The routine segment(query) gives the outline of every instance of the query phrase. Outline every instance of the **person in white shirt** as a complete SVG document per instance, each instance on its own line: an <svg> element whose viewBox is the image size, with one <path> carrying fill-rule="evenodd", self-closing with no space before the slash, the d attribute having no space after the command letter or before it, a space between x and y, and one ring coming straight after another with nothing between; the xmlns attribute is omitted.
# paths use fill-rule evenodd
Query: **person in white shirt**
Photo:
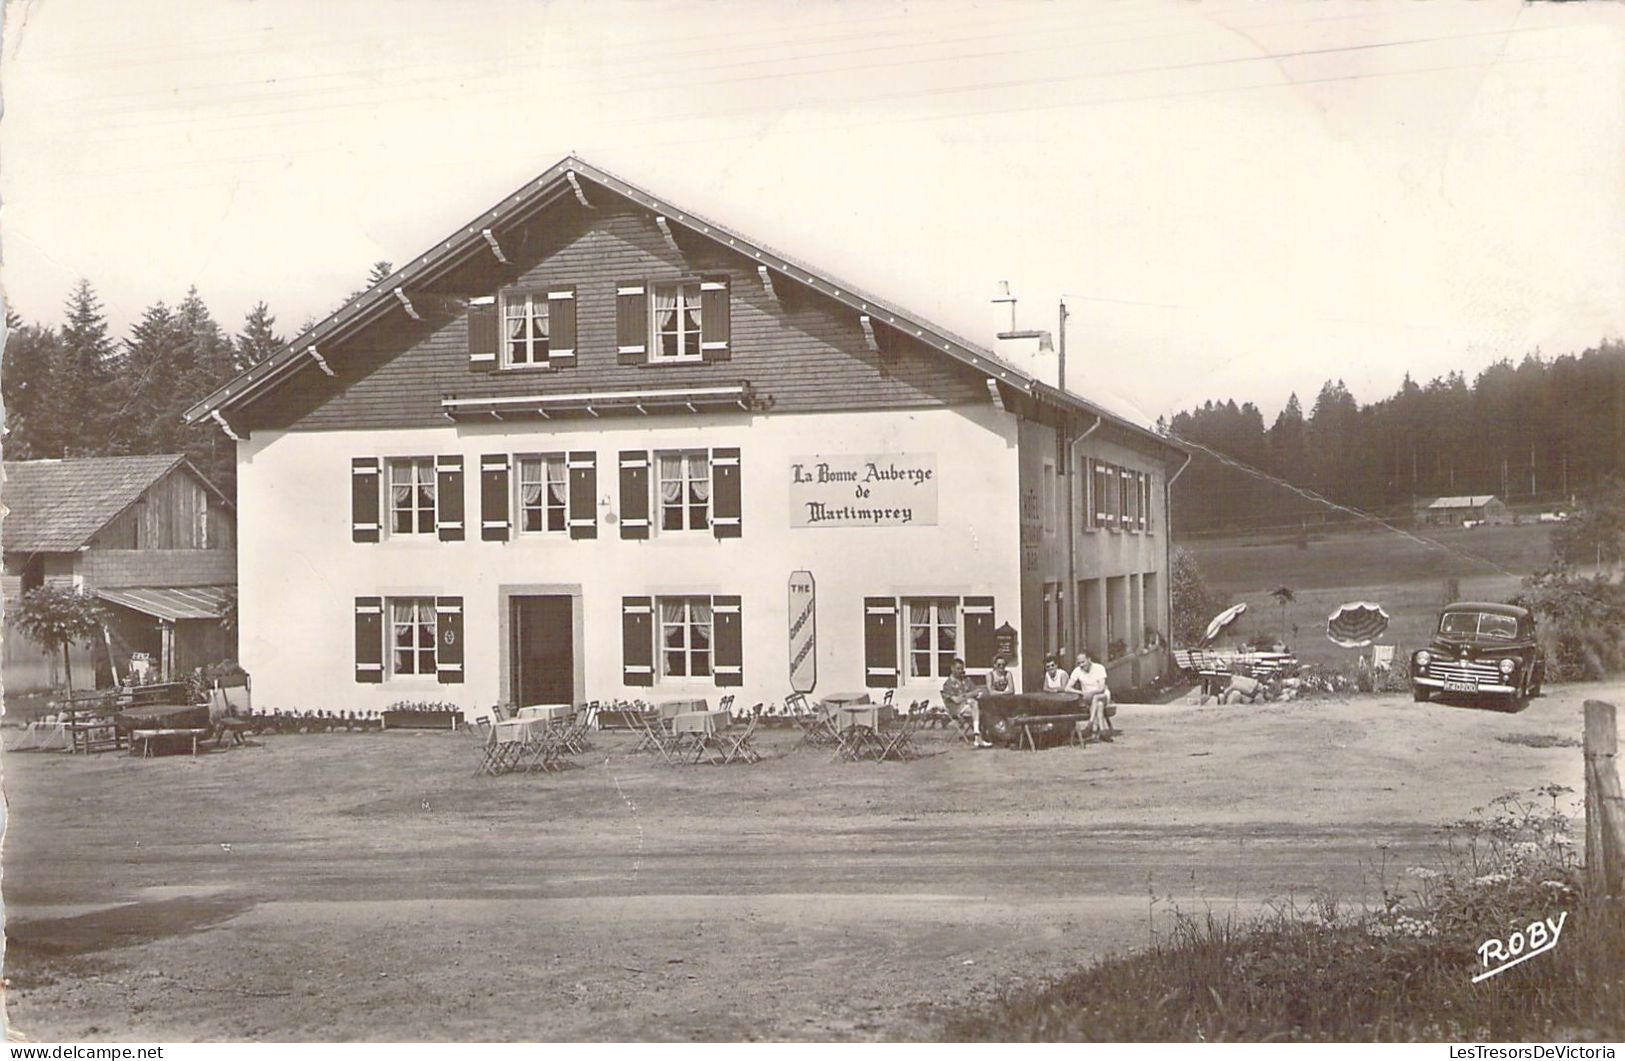
<svg viewBox="0 0 1625 1061"><path fill-rule="evenodd" d="M1104 741L1110 741L1109 731L1114 729L1106 712L1111 698L1105 667L1092 661L1088 652L1080 652L1076 658L1076 665L1066 685L1066 691L1079 693L1089 705L1090 717L1087 726L1088 730Z"/></svg>
<svg viewBox="0 0 1625 1061"><path fill-rule="evenodd" d="M1067 673L1059 668L1057 657L1049 654L1045 659L1045 668L1043 676L1043 691L1047 693L1060 693L1066 690L1068 678Z"/></svg>

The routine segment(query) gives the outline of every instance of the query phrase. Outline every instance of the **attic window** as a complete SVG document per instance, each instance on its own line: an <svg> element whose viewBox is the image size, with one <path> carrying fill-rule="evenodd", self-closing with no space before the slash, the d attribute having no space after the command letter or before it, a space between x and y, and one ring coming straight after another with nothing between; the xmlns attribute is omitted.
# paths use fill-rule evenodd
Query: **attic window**
<svg viewBox="0 0 1625 1061"><path fill-rule="evenodd" d="M701 361L701 328L702 320L701 285L697 282L676 284L656 284L652 286L651 311L651 328L653 347L651 360L669 362Z"/></svg>
<svg viewBox="0 0 1625 1061"><path fill-rule="evenodd" d="M545 293L510 293L504 297L504 312L506 365L530 365L547 364L549 359L549 306Z"/></svg>

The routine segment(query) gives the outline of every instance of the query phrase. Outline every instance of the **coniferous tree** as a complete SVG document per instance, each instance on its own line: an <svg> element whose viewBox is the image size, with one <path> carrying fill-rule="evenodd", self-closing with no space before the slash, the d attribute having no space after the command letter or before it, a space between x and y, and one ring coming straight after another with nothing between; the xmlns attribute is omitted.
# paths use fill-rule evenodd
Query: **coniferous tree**
<svg viewBox="0 0 1625 1061"><path fill-rule="evenodd" d="M60 356L58 335L50 327L25 323L8 309L6 316L6 337L0 371L0 399L4 406L7 431L4 446L6 459L23 460L50 455L40 437L49 421L46 406L52 367Z"/></svg>
<svg viewBox="0 0 1625 1061"><path fill-rule="evenodd" d="M67 299L65 319L59 333L59 348L48 375L48 389L43 401L45 421L39 436L43 456L94 455L110 451L112 440L107 414L113 406L114 346L100 302L88 280L81 280Z"/></svg>
<svg viewBox="0 0 1625 1061"><path fill-rule="evenodd" d="M275 318L264 301L259 301L246 316L243 328L236 338L236 367L239 371L258 363L276 352L286 341L274 332Z"/></svg>

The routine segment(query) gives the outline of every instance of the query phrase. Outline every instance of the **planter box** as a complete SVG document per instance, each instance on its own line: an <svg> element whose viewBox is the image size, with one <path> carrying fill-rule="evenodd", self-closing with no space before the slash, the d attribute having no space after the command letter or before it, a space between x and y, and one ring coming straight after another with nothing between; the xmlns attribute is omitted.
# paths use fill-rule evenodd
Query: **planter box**
<svg viewBox="0 0 1625 1061"><path fill-rule="evenodd" d="M426 712L422 711L384 711L382 721L382 729L415 729L454 730L463 723L463 714L459 711Z"/></svg>

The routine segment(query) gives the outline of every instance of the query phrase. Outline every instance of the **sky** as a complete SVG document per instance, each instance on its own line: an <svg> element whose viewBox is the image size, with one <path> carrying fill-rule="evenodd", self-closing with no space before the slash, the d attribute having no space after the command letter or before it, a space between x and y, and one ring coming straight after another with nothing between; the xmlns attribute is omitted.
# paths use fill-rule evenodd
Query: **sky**
<svg viewBox="0 0 1625 1061"><path fill-rule="evenodd" d="M1324 380L1340 377L1363 402L1390 394L1407 372L1421 380L1531 353L1575 353L1625 329L1625 5L1285 0L1026 2L797 0L598 2L270 0L6 0L0 71L0 281L7 304L28 320L55 322L69 289L88 277L121 336L152 301L176 301L193 285L229 331L263 298L286 335L334 308L380 258L402 264L569 153L988 345L1002 320L991 300L1008 280L1022 328L1055 328L1059 299L1069 305L1068 376L1073 388L1146 422L1213 397L1255 401L1271 418L1293 391L1308 405Z"/></svg>

